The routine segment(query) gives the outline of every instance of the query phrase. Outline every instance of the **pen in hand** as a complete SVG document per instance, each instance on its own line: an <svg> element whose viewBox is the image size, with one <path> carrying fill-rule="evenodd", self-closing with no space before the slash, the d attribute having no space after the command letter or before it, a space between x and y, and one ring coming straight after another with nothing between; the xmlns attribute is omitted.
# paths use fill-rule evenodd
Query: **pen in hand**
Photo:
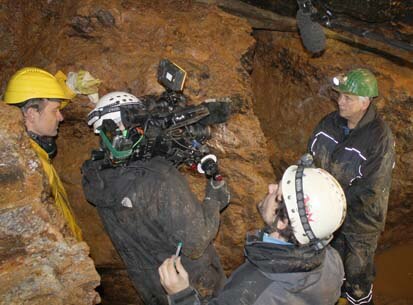
<svg viewBox="0 0 413 305"><path fill-rule="evenodd" d="M177 273L179 274L179 272L176 267L176 260L178 257L179 256L180 256L181 249L183 245L182 241L181 243L180 241L177 246L177 247L174 260L174 267Z"/></svg>

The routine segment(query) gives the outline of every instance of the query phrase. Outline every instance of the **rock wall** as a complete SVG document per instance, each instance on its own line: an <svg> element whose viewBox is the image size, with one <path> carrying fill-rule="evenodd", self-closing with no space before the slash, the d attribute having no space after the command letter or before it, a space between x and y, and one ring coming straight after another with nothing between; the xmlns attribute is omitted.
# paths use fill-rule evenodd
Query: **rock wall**
<svg viewBox="0 0 413 305"><path fill-rule="evenodd" d="M380 97L375 103L384 119L388 122L395 136L397 157L394 172L386 228L381 243L382 247L394 243L412 241L413 236L412 221L413 184L412 180L413 158L413 143L412 139L413 129L413 68L411 64L392 61L333 40L328 40L325 53L321 57L313 58L303 49L298 35L293 34L257 31L255 35L257 43L254 65L254 71L252 75L254 92L256 99L254 106L255 113L260 119L262 129L270 143L271 161L278 177L289 163L296 161L305 150L308 139L313 129L322 117L335 109L334 93L331 89L331 78L343 72L358 67L368 68L378 77Z"/></svg>
<svg viewBox="0 0 413 305"><path fill-rule="evenodd" d="M8 79L19 68L32 65L42 67L53 72L87 70L102 81L99 91L100 95L116 90L124 90L136 95L157 94L164 90L156 81L157 66L161 58L172 59L189 73L184 91L195 105L211 97L231 102L232 116L227 123L214 127L210 146L219 159L220 169L232 189L232 205L222 214L221 227L215 242L225 268L228 273L243 261L244 232L261 225L255 206L266 191L266 184L275 180L289 164L294 163L304 150L309 134L317 122L335 107L329 87L331 77L344 70L360 66L370 68L378 76L382 98L376 103L396 135L398 154L386 231L383 237L383 245L412 239L412 198L412 121L412 67L393 62L331 40L323 57L312 58L303 50L298 35L256 32L257 47L247 22L208 5L189 1L128 1L91 0L79 1L21 1L3 0L0 5L0 88L4 89ZM0 130L2 163L0 169L0 184L6 191L0 198L0 296L5 295L6 304L39 304L46 301L52 304L92 304L99 299L93 289L97 284L98 278L90 261L85 243L76 244L64 233L62 221L47 198L47 186L39 170L32 170L34 156L28 145L18 112L1 106ZM86 124L86 115L94 107L87 97L78 95L64 111L65 121L61 126L58 142L59 150L55 165L64 183L94 261L102 276L106 292L125 279L123 265L104 230L95 209L85 201L80 186L80 165L89 157L90 149L98 147L98 140ZM202 198L205 178L184 169L185 174L198 196ZM87 278L69 281L64 277L85 273ZM125 297L124 303L138 303L137 296ZM42 297L50 291L48 299ZM36 288L37 294L28 288ZM114 281L113 276L123 280Z"/></svg>
<svg viewBox="0 0 413 305"><path fill-rule="evenodd" d="M0 8L0 23L3 28L4 43L1 48L0 59L4 65L4 72L0 77L3 89L11 74L18 68L31 65L43 67L52 72L59 70L66 72L84 69L103 81L98 91L102 95L115 90L128 91L137 96L162 93L163 89L156 81L156 69L161 58L170 58L188 72L187 80L184 91L194 105L207 99L214 98L230 102L232 114L229 122L213 127L213 137L209 143L213 152L218 156L220 169L232 190L231 204L222 215L221 226L215 243L227 273L243 262L243 248L245 232L261 225L256 205L266 192L267 184L274 179L264 137L257 118L253 113L253 99L250 75L255 41L251 35L251 28L245 20L227 14L212 6L183 1L94 1L86 0L68 4L60 1L33 1L26 6L7 0ZM94 106L86 96L78 96L64 110L65 121L61 124L58 142L59 151L54 164L68 192L75 213L90 249L91 256L104 277L107 273L103 270L121 270L123 265L105 232L94 208L85 201L80 185L81 178L80 169L82 162L90 156L90 149L98 147L98 139L86 124L86 115ZM205 178L188 170L182 169L195 192L202 199L205 185Z"/></svg>
<svg viewBox="0 0 413 305"><path fill-rule="evenodd" d="M0 103L0 137L1 141L0 152L1 159L0 170L0 184L2 191L0 195L0 305L43 304L53 304L93 305L99 302L100 298L95 289L99 284L100 278L95 269L93 262L88 255L89 247L83 242L79 243L64 229L64 220L57 211L49 192L47 179L44 175L40 162L31 147L24 128L20 111L16 108Z"/></svg>
<svg viewBox="0 0 413 305"><path fill-rule="evenodd" d="M209 143L214 153L218 156L222 173L233 190L232 203L223 215L221 228L216 243L225 267L228 272L243 261L242 249L245 231L256 226L259 218L255 206L265 192L267 183L273 177L268 158L265 139L259 127L259 122L252 112L252 92L249 75L251 56L250 50L254 47L254 40L250 34L251 29L245 21L222 12L216 8L200 5L192 5L186 2L163 2L162 10L155 2L139 3L132 2L116 6L102 3L98 6L92 1L82 1L75 14L68 22L65 35L59 41L61 52L51 59L52 67L59 67L66 71L87 70L104 82L99 91L101 95L114 90L124 90L139 95L162 92L163 88L156 82L156 71L160 59L169 58L177 63L189 73L184 91L194 104L210 98L224 99L231 103L232 116L228 123L217 127L213 131L213 138ZM102 230L93 219L94 211L84 200L80 187L80 165L89 155L90 148L97 147L97 139L84 122L87 113L93 106L85 97L74 100L65 113L67 122L62 126L59 141L60 153L56 161L58 170L66 183L85 231L93 234L86 237L97 265L113 264L113 251L107 251L106 238L100 246ZM196 174L187 173L195 192L202 197L205 179ZM79 29L80 20L90 20L89 27ZM111 22L102 22L98 15L106 16ZM49 44L42 48L48 53ZM87 36L82 35L86 30Z"/></svg>

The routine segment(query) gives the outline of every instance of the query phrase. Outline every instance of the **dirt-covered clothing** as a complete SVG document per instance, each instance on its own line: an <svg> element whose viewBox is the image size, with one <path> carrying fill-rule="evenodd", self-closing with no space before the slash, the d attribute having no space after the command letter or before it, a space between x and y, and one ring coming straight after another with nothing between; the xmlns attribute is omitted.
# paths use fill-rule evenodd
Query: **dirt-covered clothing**
<svg viewBox="0 0 413 305"><path fill-rule="evenodd" d="M343 298L352 299L349 304L359 304L368 305L368 303L372 298L372 284L375 277L374 256L379 236L378 234L355 234L347 233L345 234L338 234L332 242L332 246L340 253L344 264L346 279L343 286Z"/></svg>
<svg viewBox="0 0 413 305"><path fill-rule="evenodd" d="M387 124L377 115L375 107L371 104L363 118L353 130L347 130L347 120L339 116L338 112L334 112L328 115L318 124L309 142L308 149L313 156L316 166L327 170L339 181L345 192L347 201L347 216L341 230L342 232L359 233L370 233L383 231L387 212L388 200L392 177L392 169L394 165L395 156L393 135Z"/></svg>
<svg viewBox="0 0 413 305"><path fill-rule="evenodd" d="M179 242L183 242L182 253L182 264L192 272L191 283L202 291L204 295L209 295L220 289L225 278L218 256L211 242L216 235L219 224L220 211L228 202L219 202L215 198L227 198L221 195L225 190L208 187L204 202L201 204L192 193L186 180L172 164L162 158L157 157L146 162L135 161L125 166L101 169L102 162L87 160L82 167L83 178L82 185L87 200L96 206L107 232L127 267L128 273L145 302L150 305L167 304L166 295L159 281L158 268L163 261L175 253Z"/></svg>
<svg viewBox="0 0 413 305"><path fill-rule="evenodd" d="M323 168L328 171L339 181L345 192L347 201L347 215L343 225L335 235L335 239L332 244L339 252L343 260L347 278L345 286L346 293L350 294L349 301L358 304L371 298L372 292L371 288L374 277L374 255L379 235L384 228L387 211L389 195L395 158L394 141L392 133L388 125L377 115L375 106L371 104L363 117L354 129L347 128L347 120L341 117L337 111L328 115L317 125L308 145L308 150L313 156L316 166Z"/></svg>
<svg viewBox="0 0 413 305"><path fill-rule="evenodd" d="M344 273L342 262L336 250L329 246L321 251L315 251L312 247L269 243L260 241L248 243L245 248L246 262L232 274L221 293L207 304L211 305L321 305L333 305L339 297ZM201 304L194 289L190 287L174 295L168 296L171 305L197 305Z"/></svg>

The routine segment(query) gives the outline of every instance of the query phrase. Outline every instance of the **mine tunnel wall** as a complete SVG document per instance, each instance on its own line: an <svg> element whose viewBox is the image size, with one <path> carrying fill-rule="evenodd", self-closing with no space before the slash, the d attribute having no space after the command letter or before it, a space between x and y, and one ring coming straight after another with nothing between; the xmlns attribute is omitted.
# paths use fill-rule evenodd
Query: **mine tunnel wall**
<svg viewBox="0 0 413 305"><path fill-rule="evenodd" d="M18 68L26 66L38 66L55 73L60 69L64 72L86 70L102 81L99 91L100 95L113 91L127 91L137 96L161 93L164 89L157 83L156 74L159 61L164 58L174 61L187 71L188 75L184 91L193 105L208 99L225 100L231 104L231 119L226 123L212 128L213 137L209 142L212 152L218 156L221 172L232 189L232 204L222 215L220 230L215 242L225 268L228 273L243 262L244 232L261 224L255 205L265 192L267 184L274 179L266 147L266 141L252 107L253 101L250 74L255 41L251 35L251 28L245 20L227 14L216 8L205 5L194 6L187 3L163 2L160 10L160 4L152 1L113 3L109 1L84 1L70 4L52 1L48 4L38 0L26 6L12 1L4 2L0 17L4 46L1 56L2 64L1 86L3 90L9 78ZM83 161L90 157L90 150L98 147L98 139L85 122L86 115L94 106L86 96L77 96L64 110L65 121L61 124L57 143L59 153L53 162L67 191L76 217L83 232L85 241L90 248L90 255L99 270L121 270L123 265L104 230L96 211L84 198L80 185L81 177L80 168ZM37 240L37 236L30 236L19 247L23 249L16 254L12 248L4 253L5 277L0 278L0 284L4 282L12 283L14 289L1 292L9 299L21 300L27 297L21 292L26 286L20 277L14 278L16 261L24 260L28 265L27 250ZM73 279L73 286L84 303L92 304L98 300L84 295L93 295L97 280L91 276L87 288L81 280L81 273ZM205 177L187 171L186 175L195 193L202 199L204 193ZM13 195L2 203L2 214L9 209L17 209L11 221L18 221L22 216ZM52 203L43 198L41 202L49 208L50 217L58 219ZM3 124L22 125L22 119L15 110L12 123L3 120ZM19 146L21 141L28 141L23 131L9 145ZM53 227L64 239L71 240L63 231L61 221ZM16 233L7 231L1 235L3 240L13 239ZM19 185L26 183L24 176L13 187L12 192L20 192ZM53 286L48 293L62 299L57 287ZM44 267L53 263L45 254ZM38 297L39 302L48 299L40 291ZM1 128L5 139L11 129ZM46 289L47 283L43 283L39 276L40 286ZM6 174L16 168L11 166L6 168ZM35 156L31 155L27 159L38 162ZM62 280L56 275L54 279L57 284ZM3 153L7 154L8 147L2 146ZM85 255L89 250L83 242L79 244L86 247ZM32 202L28 200L24 205L31 206ZM6 113L8 105L1 108ZM46 186L42 193L48 194ZM31 291L30 298L37 291ZM27 198L33 197L29 191ZM23 162L20 170L24 172ZM13 163L13 157L8 162Z"/></svg>
<svg viewBox="0 0 413 305"><path fill-rule="evenodd" d="M228 123L214 127L210 146L219 159L221 171L232 189L232 203L222 216L220 229L215 243L227 274L243 262L244 232L261 225L255 205L265 193L267 183L276 181L287 166L295 162L304 151L311 131L320 119L335 108L329 87L332 76L355 67L370 68L378 77L381 97L376 102L379 110L395 134L397 156L386 229L381 241L381 247L411 240L413 236L411 222L412 217L413 125L413 78L411 66L400 64L332 40L327 40L327 49L322 57L313 58L303 48L297 34L253 30L247 21L206 5L171 1L162 2L162 10L158 1L118 2L89 0L69 3L57 1L32 1L25 5L17 1L3 1L0 7L1 46L0 57L2 72L0 79L2 93L10 76L19 68L26 66L38 66L53 72L86 70L103 81L99 91L100 95L116 90L128 91L138 96L146 94L159 94L164 89L156 82L156 69L160 59L168 58L176 62L188 72L188 79L184 91L194 105L210 98L224 99L231 103L232 116ZM2 197L0 215L8 221L19 223L27 217L27 209L35 206L35 215L40 214L53 229L53 234L42 233L48 238L55 233L58 244L51 242L46 248L63 244L76 256L78 252L83 255L89 274L87 285L79 280L73 289L86 304L92 304L98 300L92 289L98 285L98 276L90 269L94 264L86 259L89 250L85 243L76 244L62 230L61 220L47 197L47 186L35 186L34 182L45 181L38 169L34 180L27 171L27 164L37 159L28 149L28 141L21 127L18 133L10 126L22 126L22 119L16 111L9 115L2 115L0 135L5 141L1 151L7 166L1 177L12 177L8 174L18 168L23 174L17 175L13 181L2 179L1 184L10 194ZM90 155L90 150L98 146L98 140L84 120L93 105L86 96L77 96L64 111L65 121L61 126L58 141L59 152L54 164L66 188L95 265L100 271L111 267L124 278L123 265L104 230L94 207L85 201L80 185L80 166ZM9 242L19 235L11 230L1 230L0 242L7 245L8 251L1 253L1 267L7 276L0 278L0 287L16 286L16 293L22 292L24 281L15 270L33 262L28 251L38 240L37 231L16 243ZM204 178L185 170L185 174L197 196L203 198ZM18 194L25 190L31 200L22 201ZM51 288L50 293L61 299L69 296L59 294ZM46 259L43 263L47 267L57 262ZM0 108L2 114L10 112L6 106ZM0 289L0 295L10 293L7 289ZM23 154L19 162L14 161L19 154ZM57 277L55 283L62 283L63 279ZM46 258L50 251L41 251ZM15 147L13 154L9 153L10 147ZM13 133L19 136L9 138ZM45 300L39 297L39 304Z"/></svg>

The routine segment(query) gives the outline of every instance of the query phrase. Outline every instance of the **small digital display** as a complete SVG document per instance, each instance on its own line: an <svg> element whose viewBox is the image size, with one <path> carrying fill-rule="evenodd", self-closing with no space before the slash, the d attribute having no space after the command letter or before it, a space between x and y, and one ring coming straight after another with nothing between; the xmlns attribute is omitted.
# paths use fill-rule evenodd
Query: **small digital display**
<svg viewBox="0 0 413 305"><path fill-rule="evenodd" d="M158 72L158 82L168 89L175 91L182 91L186 77L186 72L176 64L166 59L160 61Z"/></svg>

